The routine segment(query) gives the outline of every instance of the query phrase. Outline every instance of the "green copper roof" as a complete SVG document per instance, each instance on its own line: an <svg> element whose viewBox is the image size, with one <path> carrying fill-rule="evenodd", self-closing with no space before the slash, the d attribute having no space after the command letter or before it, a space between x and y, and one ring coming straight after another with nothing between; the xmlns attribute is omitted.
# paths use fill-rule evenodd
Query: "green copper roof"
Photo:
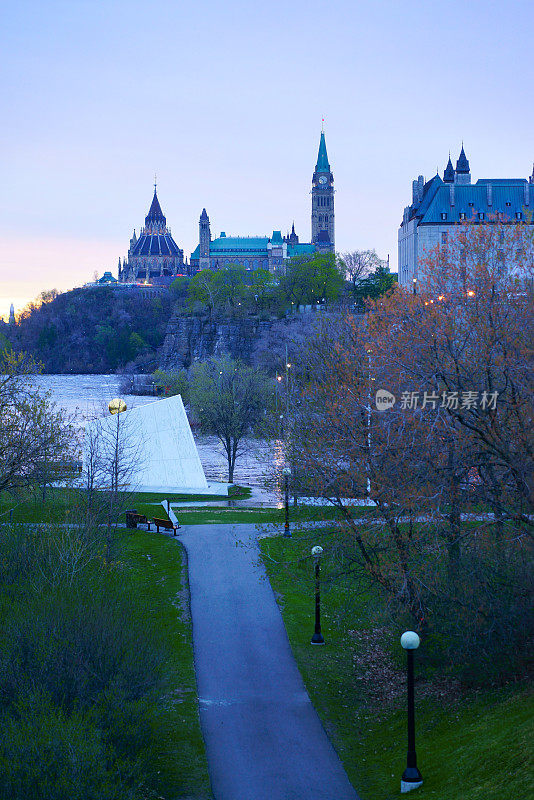
<svg viewBox="0 0 534 800"><path fill-rule="evenodd" d="M326 171L330 172L330 167L327 154L324 132L321 132L320 142L319 146L317 163L315 170L318 171Z"/></svg>
<svg viewBox="0 0 534 800"><path fill-rule="evenodd" d="M316 248L314 244L308 243L301 243L294 245L288 245L287 252L289 257L300 255L312 254L316 252Z"/></svg>
<svg viewBox="0 0 534 800"><path fill-rule="evenodd" d="M248 251L267 250L268 237L233 237L225 236L214 239L210 244L210 253L216 251Z"/></svg>

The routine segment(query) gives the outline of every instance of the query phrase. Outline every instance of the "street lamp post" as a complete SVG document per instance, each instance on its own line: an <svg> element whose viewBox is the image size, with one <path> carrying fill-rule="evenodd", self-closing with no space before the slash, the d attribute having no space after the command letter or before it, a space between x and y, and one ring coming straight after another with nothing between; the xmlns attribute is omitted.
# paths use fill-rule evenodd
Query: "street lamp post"
<svg viewBox="0 0 534 800"><path fill-rule="evenodd" d="M314 560L315 576L315 629L311 641L311 645L324 645L325 641L322 635L320 617L320 559L324 549L320 546L314 546L311 551Z"/></svg>
<svg viewBox="0 0 534 800"><path fill-rule="evenodd" d="M283 471L285 486L285 516L284 537L291 538L291 534L289 524L289 479L291 475L291 470L289 467L285 467Z"/></svg>
<svg viewBox="0 0 534 800"><path fill-rule="evenodd" d="M417 293L417 279L415 276L412 281L413 283L413 294L416 295Z"/></svg>
<svg viewBox="0 0 534 800"><path fill-rule="evenodd" d="M419 647L420 639L416 632L410 631L406 631L401 637L401 646L407 651L407 700L408 722L408 740L407 765L401 779L401 793L406 793L421 786L423 782L423 778L417 766L415 743L415 716L414 693L414 651Z"/></svg>

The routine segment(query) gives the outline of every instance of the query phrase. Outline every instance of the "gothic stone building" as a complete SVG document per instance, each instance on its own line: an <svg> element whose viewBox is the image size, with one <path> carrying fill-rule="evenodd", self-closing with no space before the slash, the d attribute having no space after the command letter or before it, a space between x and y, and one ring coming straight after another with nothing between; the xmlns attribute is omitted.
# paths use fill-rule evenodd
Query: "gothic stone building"
<svg viewBox="0 0 534 800"><path fill-rule="evenodd" d="M283 237L280 231L274 230L271 236L228 236L223 231L218 238L211 238L210 222L206 209L203 209L199 222L199 244L191 255L190 263L192 271L208 268L217 269L236 263L248 271L262 268L274 273L280 271L287 260L294 256L312 254L316 252L334 252L335 243L334 180L329 164L324 133L322 131L320 141L317 161L312 180L311 243L301 243L293 225L291 233Z"/></svg>
<svg viewBox="0 0 534 800"><path fill-rule="evenodd" d="M424 279L422 263L430 251L447 242L448 237L455 234L455 225L464 220L479 224L497 217L512 225L530 219L533 223L534 199L534 170L530 179L480 179L472 185L470 167L463 146L455 170L450 157L442 178L437 174L426 183L422 174L412 183L412 204L405 208L398 234L398 272L400 285L412 289L414 284Z"/></svg>
<svg viewBox="0 0 534 800"><path fill-rule="evenodd" d="M170 284L176 275L182 274L186 268L183 257L183 250L176 244L166 223L157 195L157 190L155 185L153 199L148 214L145 219L145 225L141 230L138 238L134 230L127 256L122 264L119 258L119 283L145 283L165 285Z"/></svg>

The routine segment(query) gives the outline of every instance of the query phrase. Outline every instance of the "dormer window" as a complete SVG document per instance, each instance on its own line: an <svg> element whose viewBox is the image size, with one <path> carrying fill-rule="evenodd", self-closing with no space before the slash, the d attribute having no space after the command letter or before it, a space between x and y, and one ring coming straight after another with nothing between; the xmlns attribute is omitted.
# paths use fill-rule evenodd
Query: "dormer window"
<svg viewBox="0 0 534 800"><path fill-rule="evenodd" d="M461 220L465 220L466 218L466 213L464 212L460 212L459 215L459 219Z"/></svg>
<svg viewBox="0 0 534 800"><path fill-rule="evenodd" d="M511 206L511 201L506 201L506 206L509 207Z"/></svg>
<svg viewBox="0 0 534 800"><path fill-rule="evenodd" d="M484 220L485 216L484 212L479 212L478 215L478 219L480 220Z"/></svg>
<svg viewBox="0 0 534 800"><path fill-rule="evenodd" d="M447 218L447 214L446 212L442 212L441 215L441 220L446 220Z"/></svg>
<svg viewBox="0 0 534 800"><path fill-rule="evenodd" d="M473 201L469 201L468 203L469 207L474 207L474 203Z"/></svg>
<svg viewBox="0 0 534 800"><path fill-rule="evenodd" d="M522 220L523 216L521 211L517 211L515 215L516 219L518 220Z"/></svg>

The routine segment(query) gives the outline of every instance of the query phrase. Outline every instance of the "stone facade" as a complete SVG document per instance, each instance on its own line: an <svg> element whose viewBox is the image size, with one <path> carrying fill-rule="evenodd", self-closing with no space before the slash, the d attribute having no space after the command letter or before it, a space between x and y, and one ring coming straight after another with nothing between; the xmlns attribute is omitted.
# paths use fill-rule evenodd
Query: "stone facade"
<svg viewBox="0 0 534 800"><path fill-rule="evenodd" d="M218 238L211 238L210 221L205 208L199 218L199 244L191 255L190 266L193 272L204 268L217 269L231 265L238 265L247 270L264 269L274 273L281 271L288 259L300 255L311 255L316 252L333 252L335 245L335 225L333 177L328 160L324 132L321 132L317 163L312 180L312 201L311 218L312 240L308 243L301 243L293 225L291 233L283 237L280 231L273 231L272 236L228 236L223 231Z"/></svg>

